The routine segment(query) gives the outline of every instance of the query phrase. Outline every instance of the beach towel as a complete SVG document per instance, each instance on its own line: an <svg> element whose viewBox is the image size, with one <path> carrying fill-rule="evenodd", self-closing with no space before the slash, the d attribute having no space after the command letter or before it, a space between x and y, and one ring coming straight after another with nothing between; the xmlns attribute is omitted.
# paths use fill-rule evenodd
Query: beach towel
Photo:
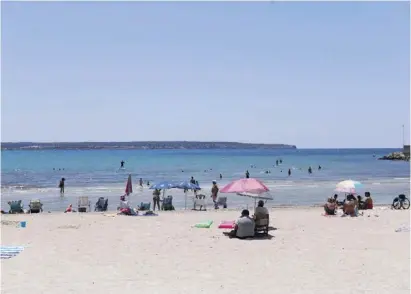
<svg viewBox="0 0 411 294"><path fill-rule="evenodd" d="M1 246L0 249L1 259L9 259L17 255L24 250L24 247L20 246Z"/></svg>
<svg viewBox="0 0 411 294"><path fill-rule="evenodd" d="M210 228L213 222L214 221L205 221L207 222L198 223L194 225L197 228Z"/></svg>
<svg viewBox="0 0 411 294"><path fill-rule="evenodd" d="M220 225L217 227L220 229L234 229L235 227L235 221L222 221Z"/></svg>

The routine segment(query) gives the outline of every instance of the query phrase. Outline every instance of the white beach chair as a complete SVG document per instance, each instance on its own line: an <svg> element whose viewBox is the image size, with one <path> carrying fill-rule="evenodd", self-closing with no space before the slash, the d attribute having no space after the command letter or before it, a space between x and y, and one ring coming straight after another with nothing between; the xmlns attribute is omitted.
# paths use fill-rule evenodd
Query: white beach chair
<svg viewBox="0 0 411 294"><path fill-rule="evenodd" d="M220 206L220 205L224 207L222 208L227 208L227 197L223 196L220 196L217 201L217 205Z"/></svg>
<svg viewBox="0 0 411 294"><path fill-rule="evenodd" d="M80 196L78 199L78 212L87 212L87 208L88 208L88 212L92 211L91 210L91 200L90 202L88 196Z"/></svg>
<svg viewBox="0 0 411 294"><path fill-rule="evenodd" d="M206 210L206 202L205 195L199 194L201 195L197 195L197 198L192 199L194 200L194 210L196 210L196 207L199 206L200 206L199 210L203 210L202 209Z"/></svg>

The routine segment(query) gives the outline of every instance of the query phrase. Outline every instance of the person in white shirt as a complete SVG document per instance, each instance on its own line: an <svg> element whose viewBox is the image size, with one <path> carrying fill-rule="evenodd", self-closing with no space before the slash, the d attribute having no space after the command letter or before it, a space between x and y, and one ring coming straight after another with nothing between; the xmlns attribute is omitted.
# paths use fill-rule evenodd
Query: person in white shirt
<svg viewBox="0 0 411 294"><path fill-rule="evenodd" d="M254 237L255 233L255 223L253 219L249 217L249 211L247 210L243 210L241 214L241 216L236 222L235 228L232 232L231 235L241 239L250 237Z"/></svg>
<svg viewBox="0 0 411 294"><path fill-rule="evenodd" d="M269 212L267 208L265 207L264 206L264 202L263 200L259 200L258 205L255 209L254 215L254 219L261 218L266 218L267 215L269 215Z"/></svg>

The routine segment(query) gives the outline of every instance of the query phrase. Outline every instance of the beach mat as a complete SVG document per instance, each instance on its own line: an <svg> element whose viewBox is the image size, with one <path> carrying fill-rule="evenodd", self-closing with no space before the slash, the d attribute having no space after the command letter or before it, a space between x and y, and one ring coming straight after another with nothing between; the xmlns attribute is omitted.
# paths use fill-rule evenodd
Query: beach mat
<svg viewBox="0 0 411 294"><path fill-rule="evenodd" d="M16 256L25 249L21 246L1 246L0 249L1 259L9 259Z"/></svg>

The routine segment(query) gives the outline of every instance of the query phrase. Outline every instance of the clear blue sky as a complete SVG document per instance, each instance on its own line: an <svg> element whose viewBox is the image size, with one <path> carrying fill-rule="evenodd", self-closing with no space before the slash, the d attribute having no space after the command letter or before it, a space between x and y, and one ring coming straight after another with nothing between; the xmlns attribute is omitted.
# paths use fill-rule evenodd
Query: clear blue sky
<svg viewBox="0 0 411 294"><path fill-rule="evenodd" d="M402 143L402 124L406 125L406 139L409 143L410 103L410 28L408 3L283 3L107 3L6 3L2 2L2 141L105 141L178 140L233 141L295 144L299 147L399 147Z"/></svg>

